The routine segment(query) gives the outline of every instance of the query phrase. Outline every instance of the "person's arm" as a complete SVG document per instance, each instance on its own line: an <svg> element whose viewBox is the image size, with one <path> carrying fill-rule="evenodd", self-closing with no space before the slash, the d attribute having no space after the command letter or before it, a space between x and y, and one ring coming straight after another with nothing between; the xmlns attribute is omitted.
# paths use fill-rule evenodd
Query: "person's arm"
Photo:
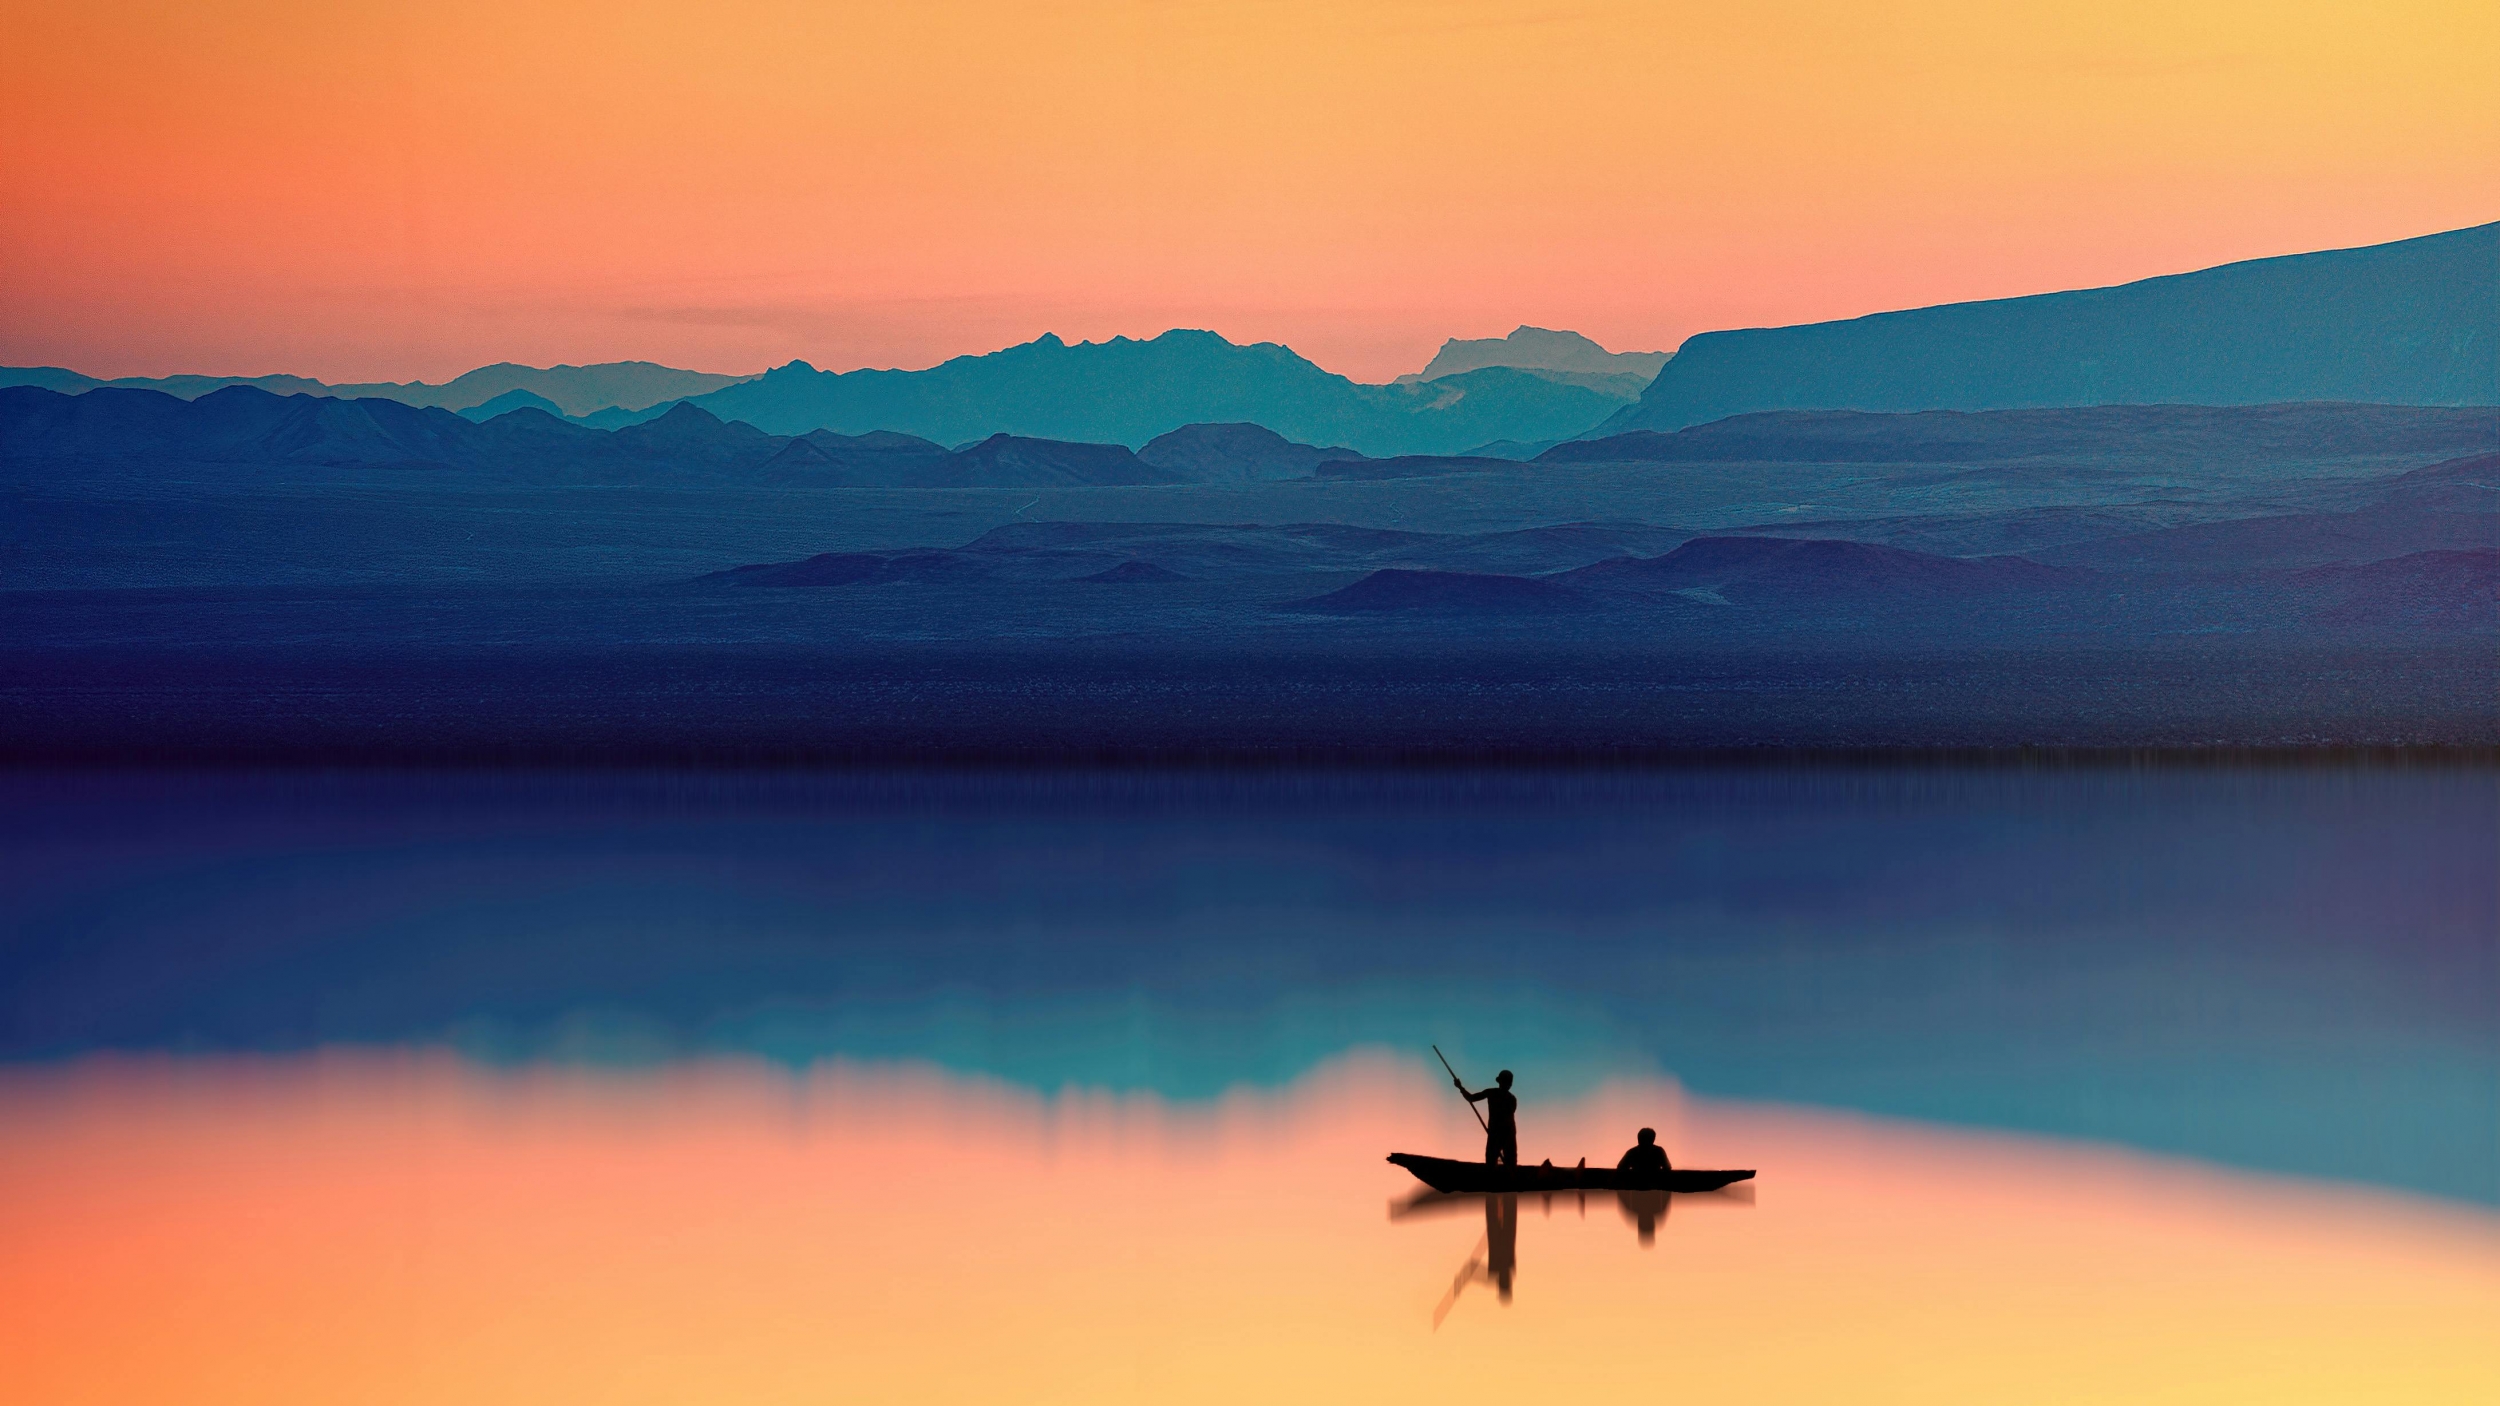
<svg viewBox="0 0 2500 1406"><path fill-rule="evenodd" d="M1467 1090L1462 1082L1454 1078L1453 1083L1467 1101L1472 1103L1484 1100L1489 1097L1493 1090L1489 1088L1483 1091L1473 1092Z"/></svg>

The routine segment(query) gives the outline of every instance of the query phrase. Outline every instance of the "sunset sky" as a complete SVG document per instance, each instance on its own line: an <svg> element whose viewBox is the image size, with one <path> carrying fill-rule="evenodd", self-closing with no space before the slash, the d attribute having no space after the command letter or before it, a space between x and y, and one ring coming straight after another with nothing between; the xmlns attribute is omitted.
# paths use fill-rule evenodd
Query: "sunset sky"
<svg viewBox="0 0 2500 1406"><path fill-rule="evenodd" d="M1443 337L1497 335L1522 322L1581 329L1618 349L1670 348L1691 332L2104 283L2258 256L2395 239L2500 218L2500 7L2483 0L2362 3L1670 3L1611 0L922 1L914 4L699 0L0 0L0 363L65 365L97 375L292 371L335 379L441 379L480 363L643 359L736 372L802 357L825 367L918 366L1055 332L1074 340L1192 326L1290 344L1329 368L1372 380L1419 368Z"/></svg>

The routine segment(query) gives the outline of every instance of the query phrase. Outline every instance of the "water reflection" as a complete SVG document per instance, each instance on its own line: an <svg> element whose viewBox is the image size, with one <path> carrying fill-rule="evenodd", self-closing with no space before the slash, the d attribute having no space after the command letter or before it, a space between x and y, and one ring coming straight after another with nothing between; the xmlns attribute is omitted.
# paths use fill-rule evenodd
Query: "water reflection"
<svg viewBox="0 0 2500 1406"><path fill-rule="evenodd" d="M136 1404L629 1401L1136 1402L1616 1394L1642 1380L1751 1401L2142 1399L2191 1381L2199 1399L2485 1401L2500 1398L2489 1325L2500 1317L2500 1217L2450 1204L2238 1175L2111 1150L1683 1097L1645 1080L1540 1104L1534 1135L1587 1145L1644 1122L1697 1164L1742 1155L1763 1168L1759 1205L1711 1194L1672 1207L1592 1196L1412 1199L1385 1146L1448 1145L1472 1132L1437 1073L1411 1060L1337 1060L1287 1089L1192 1102L1077 1088L1047 1097L929 1067L828 1064L793 1073L752 1061L694 1061L631 1073L547 1066L487 1068L435 1052L92 1062L0 1073L0 1348L14 1401ZM1636 1248L1644 1217L1673 1257Z"/></svg>
<svg viewBox="0 0 2500 1406"><path fill-rule="evenodd" d="M1671 1206L1671 1193L1629 1191L1615 1193L1625 1219L1635 1226L1639 1242L1644 1249L1654 1245L1658 1226L1665 1218Z"/></svg>
<svg viewBox="0 0 2500 1406"><path fill-rule="evenodd" d="M1460 1069L1518 1068L1542 1101L1628 1074L1668 1073L1708 1093L2088 1138L2500 1204L2500 791L2489 772L2315 768L2278 772L1814 770L1666 774L795 776L0 776L0 1062L68 1059L99 1050L266 1052L447 1043L484 1062L646 1065L734 1055L802 1071L828 1059L921 1061L1042 1091L1076 1084L1203 1100L1243 1082L1278 1088L1351 1049L1444 1047Z"/></svg>
<svg viewBox="0 0 2500 1406"><path fill-rule="evenodd" d="M1541 1211L1543 1220L1554 1220L1558 1209L1585 1223L1594 1202L1602 1217L1610 1206L1633 1231L1640 1248L1651 1249L1676 1200L1747 1209L1755 1204L1755 1189L1747 1183L1714 1191L1676 1193L1660 1190L1582 1191L1535 1194L1442 1192L1424 1189L1390 1204L1391 1221L1438 1221L1482 1216L1483 1231L1431 1315L1436 1330L1469 1285L1490 1285L1503 1305L1511 1302L1519 1263L1518 1245L1522 1203Z"/></svg>

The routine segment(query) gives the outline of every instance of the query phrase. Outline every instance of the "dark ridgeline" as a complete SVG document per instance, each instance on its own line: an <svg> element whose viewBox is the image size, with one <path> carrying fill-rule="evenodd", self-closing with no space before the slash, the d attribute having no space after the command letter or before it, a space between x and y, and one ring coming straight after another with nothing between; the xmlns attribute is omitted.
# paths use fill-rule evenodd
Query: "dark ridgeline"
<svg viewBox="0 0 2500 1406"><path fill-rule="evenodd" d="M284 396L386 399L418 408L444 407L479 422L519 409L538 410L582 428L614 430L658 418L681 404L781 434L865 438L884 432L961 447L992 436L1147 447L1189 479L1299 477L1325 457L1457 453L1487 443L1544 445L1585 431L1635 399L1648 377L1488 365L1457 374L1372 386L1329 373L1279 345L1237 346L1210 332L1171 331L1150 340L1067 345L1055 336L919 371L822 372L800 361L754 377L687 372L641 363L538 369L499 363L445 383L334 385L299 376L126 378L110 382L53 367L0 368L0 387L32 387L73 394L100 388L151 390L189 400L236 386Z"/></svg>
<svg viewBox="0 0 2500 1406"><path fill-rule="evenodd" d="M1149 464L1123 446L1115 444L1073 444L998 434L948 455L946 473L968 485L976 483L1010 483L1035 486L1102 486L1175 483L1188 481L1181 474Z"/></svg>
<svg viewBox="0 0 2500 1406"><path fill-rule="evenodd" d="M1659 558L1613 558L1556 575L1555 581L1589 590L1704 592L1714 603L1766 599L1785 593L1857 597L1898 594L1965 598L2091 586L2089 572L2050 567L2019 556L1949 557L1859 541L1759 536L1694 538Z"/></svg>
<svg viewBox="0 0 2500 1406"><path fill-rule="evenodd" d="M1508 575L1399 568L1374 571L1355 583L1317 597L1283 604L1278 610L1301 614L1352 616L1393 613L1440 614L1456 616L1534 614L1580 611L1591 604L1580 594L1545 580Z"/></svg>
<svg viewBox="0 0 2500 1406"><path fill-rule="evenodd" d="M1583 384L1513 367L1490 366L1428 382L1367 385L1324 370L1280 344L1238 345L1207 331L1172 330L1150 339L1069 344L1055 336L919 371L863 370L835 374L798 361L699 398L715 414L779 432L899 430L949 444L996 434L1142 446L1184 426L1250 424L1306 445L1349 446L1368 455L1453 454L1493 440L1549 440L1581 434L1625 405L1629 393L1621 386Z"/></svg>
<svg viewBox="0 0 2500 1406"><path fill-rule="evenodd" d="M100 379L57 367L0 368L0 387L33 386L74 394L103 387L152 390L189 400L228 387L243 386L283 396L302 394L350 399L379 397L418 407L442 407L478 420L525 406L567 416L612 416L620 423L629 416L738 383L748 377L689 371L637 361L543 368L500 363L475 369L438 386L422 382L330 383L291 374L244 377L189 375Z"/></svg>
<svg viewBox="0 0 2500 1406"><path fill-rule="evenodd" d="M954 450L898 433L772 435L681 401L656 417L610 430L591 429L526 405L483 420L392 400L273 394L250 387L229 387L187 401L157 391L108 388L77 395L17 386L0 390L0 455L9 460L127 465L218 464L426 469L483 473L505 481L718 481L822 487L946 488L1135 485L1183 481L1181 474L1149 464L1121 445L1064 443L1002 435Z"/></svg>
<svg viewBox="0 0 2500 1406"><path fill-rule="evenodd" d="M2494 405L2500 396L2500 222L2387 244L2250 261L2116 286L1916 309L1803 326L1709 332L1688 339L1642 395L1588 438L1638 430L1669 431L1757 411L1787 409L1892 411L1967 410L2124 404L2225 406L2341 401L2412 405Z"/></svg>
<svg viewBox="0 0 2500 1406"><path fill-rule="evenodd" d="M1984 411L1869 412L1845 410L1751 412L1670 432L1632 431L1557 445L1537 456L1545 463L1637 462L1667 464L1766 462L1831 464L2120 463L2139 461L2237 462L2466 452L2486 445L2494 433L2494 406L2431 407L2353 402L2310 402L2231 407L2188 405L2106 406Z"/></svg>
<svg viewBox="0 0 2500 1406"><path fill-rule="evenodd" d="M1146 561L1130 560L1091 574L1075 578L1081 581L1100 584L1135 585L1147 585L1175 583L1189 579L1167 569Z"/></svg>
<svg viewBox="0 0 2500 1406"><path fill-rule="evenodd" d="M1518 462L1497 456L1471 453L1455 455L1426 455L1414 454L1387 456L1375 459L1333 459L1321 463L1313 470L1316 477L1338 480L1373 480L1433 477L1458 474L1508 471Z"/></svg>
<svg viewBox="0 0 2500 1406"><path fill-rule="evenodd" d="M1194 482L1253 482L1308 477L1329 461L1360 460L1366 456L1343 446L1324 448L1296 443L1256 423L1191 424L1153 438L1138 451L1139 459Z"/></svg>
<svg viewBox="0 0 2500 1406"><path fill-rule="evenodd" d="M516 410L532 410L558 417L567 417L563 407L536 392L523 388L515 388L473 406L458 408L456 413L476 424Z"/></svg>

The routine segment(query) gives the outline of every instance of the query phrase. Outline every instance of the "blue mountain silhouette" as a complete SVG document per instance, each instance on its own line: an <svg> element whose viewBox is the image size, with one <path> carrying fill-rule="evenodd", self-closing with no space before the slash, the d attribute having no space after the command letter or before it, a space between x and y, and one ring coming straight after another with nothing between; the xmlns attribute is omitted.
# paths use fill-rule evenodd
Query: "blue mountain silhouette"
<svg viewBox="0 0 2500 1406"><path fill-rule="evenodd" d="M777 433L899 431L950 444L1000 434L1139 447L1184 425L1249 422L1306 445L1347 445L1368 455L1449 454L1494 440L1534 441L1575 435L1599 423L1622 402L1602 392L1509 368L1486 368L1425 383L1365 385L1324 370L1280 344L1237 345L1211 332L1174 329L1151 339L1069 344L1053 335L987 355L959 357L923 371L871 370L833 373L797 361L697 400L706 410Z"/></svg>
<svg viewBox="0 0 2500 1406"><path fill-rule="evenodd" d="M2245 405L2300 400L2442 405L2500 404L2500 222L2392 243L2256 260L2111 287L1930 307L1793 327L1709 332L1688 339L1636 403L1611 418L1592 438L1636 430L1668 431L1754 411L1785 409L1899 411L2139 404Z"/></svg>
<svg viewBox="0 0 2500 1406"><path fill-rule="evenodd" d="M999 435L957 451L897 433L772 435L743 422L722 420L691 402L677 402L657 417L610 430L591 429L528 405L477 423L457 413L379 398L350 399L302 394L281 397L251 387L227 387L187 401L162 392L107 387L72 396L29 386L0 389L0 460L413 467L476 471L516 480L691 478L702 482L909 488L1119 486L1193 481L1188 471L1147 463L1122 445L1054 441Z"/></svg>
<svg viewBox="0 0 2500 1406"><path fill-rule="evenodd" d="M281 395L305 394L346 399L383 398L415 406L471 411L501 401L494 414L528 403L509 400L515 391L526 392L543 407L564 415L585 416L614 406L621 415L700 394L747 379L739 376L689 371L640 360L580 366L531 367L507 362L476 368L440 385L423 382L331 383L297 375L223 376L188 374L160 377L126 377L107 380L56 367L0 368L0 388L31 385L71 394L103 387L154 390L189 400L235 385Z"/></svg>

